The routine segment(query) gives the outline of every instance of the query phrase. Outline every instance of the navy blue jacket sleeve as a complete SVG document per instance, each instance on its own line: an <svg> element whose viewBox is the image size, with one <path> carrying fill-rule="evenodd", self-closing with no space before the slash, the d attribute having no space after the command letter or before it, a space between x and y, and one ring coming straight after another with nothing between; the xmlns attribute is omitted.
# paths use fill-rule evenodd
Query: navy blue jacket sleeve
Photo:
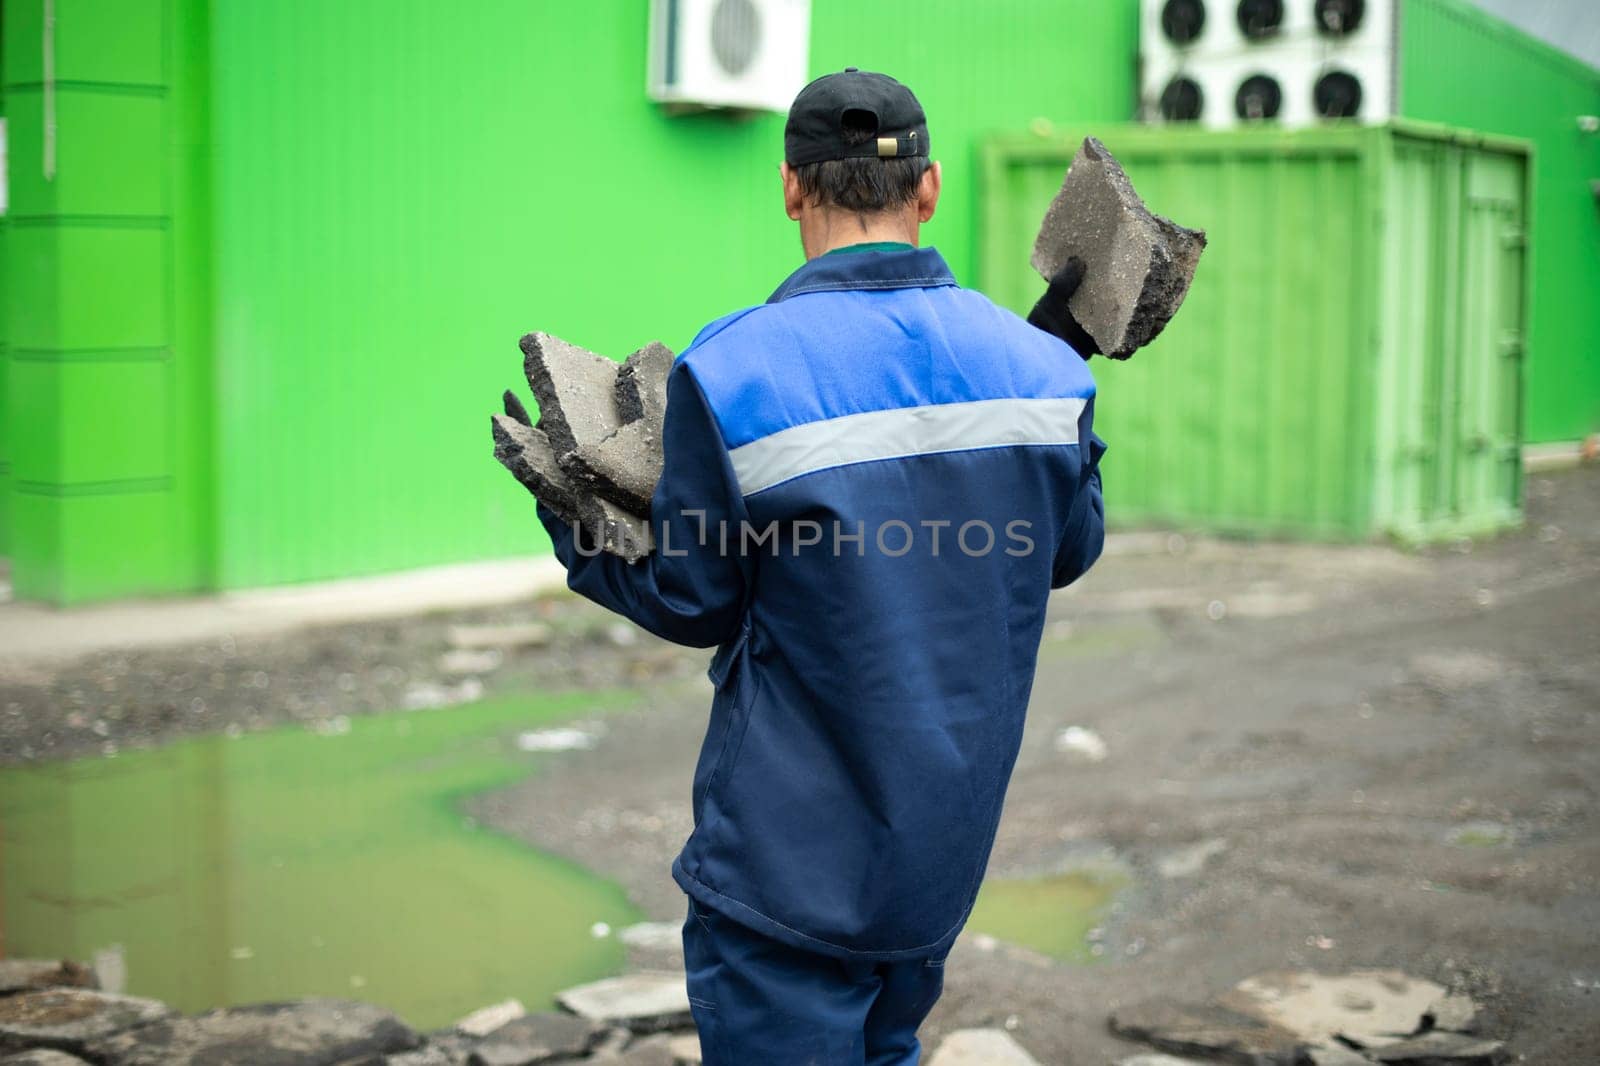
<svg viewBox="0 0 1600 1066"><path fill-rule="evenodd" d="M1102 553L1104 542L1104 510L1099 463L1107 445L1092 430L1094 402L1091 398L1080 418L1078 438L1085 450L1085 469L1055 554L1051 587L1059 590L1085 574Z"/></svg>
<svg viewBox="0 0 1600 1066"><path fill-rule="evenodd" d="M743 504L720 431L692 374L680 358L669 373L663 435L664 467L652 500L651 522L656 550L633 565L615 555L596 551L592 536L574 529L541 503L537 511L567 572L570 589L629 619L666 640L694 647L712 647L729 639L739 628L749 576L738 549Z"/></svg>

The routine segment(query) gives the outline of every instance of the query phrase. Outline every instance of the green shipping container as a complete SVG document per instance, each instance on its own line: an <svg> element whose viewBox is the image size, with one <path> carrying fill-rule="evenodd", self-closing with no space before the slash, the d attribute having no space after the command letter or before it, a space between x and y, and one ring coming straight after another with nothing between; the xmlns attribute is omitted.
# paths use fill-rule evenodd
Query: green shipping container
<svg viewBox="0 0 1600 1066"><path fill-rule="evenodd" d="M1413 542L1480 533L1519 524L1522 361L1527 284L1529 152L1524 143L1404 121L1385 126L1219 132L1139 127L1097 129L1154 210L1208 231L1210 243L1185 306L1161 337L1127 363L1092 360L1099 387L1097 429L1110 445L1104 461L1108 515L1117 523L1175 523L1221 531L1346 539L1385 533ZM1027 261L1038 224L1082 138L999 138L984 148L980 280L999 302L1024 313L1043 288Z"/></svg>

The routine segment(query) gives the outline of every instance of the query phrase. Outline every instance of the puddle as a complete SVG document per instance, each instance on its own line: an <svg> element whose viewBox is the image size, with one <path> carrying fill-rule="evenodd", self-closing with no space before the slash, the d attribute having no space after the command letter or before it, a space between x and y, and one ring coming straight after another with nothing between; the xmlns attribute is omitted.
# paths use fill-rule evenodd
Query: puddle
<svg viewBox="0 0 1600 1066"><path fill-rule="evenodd" d="M1027 879L985 880L966 929L1070 962L1089 962L1094 956L1088 934L1108 915L1114 896L1127 884L1127 877L1113 870L1091 869Z"/></svg>
<svg viewBox="0 0 1600 1066"><path fill-rule="evenodd" d="M616 937L596 938L591 928L628 926L641 918L619 887L576 866L475 826L457 810L460 798L522 779L552 755L518 751L518 733L596 712L596 697L496 699L452 707L356 718L334 731L289 727L234 739L223 736L178 742L162 749L0 771L0 957L119 958L131 993L162 998L188 1013L222 1005L316 995L357 998L388 1006L419 1029L442 1026L474 1009L515 996L534 1009L551 1003L558 989L620 971L626 950ZM604 706L623 707L628 697L607 695Z"/></svg>

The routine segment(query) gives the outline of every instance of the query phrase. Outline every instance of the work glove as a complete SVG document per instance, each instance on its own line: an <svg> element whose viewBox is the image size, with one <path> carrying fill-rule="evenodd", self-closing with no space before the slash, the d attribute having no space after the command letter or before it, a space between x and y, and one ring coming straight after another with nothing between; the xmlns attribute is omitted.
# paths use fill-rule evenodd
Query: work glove
<svg viewBox="0 0 1600 1066"><path fill-rule="evenodd" d="M1029 323L1063 340L1085 359L1100 352L1099 346L1075 319L1069 307L1069 301L1082 283L1086 266L1081 258L1075 256L1068 259L1058 273L1051 278L1045 292L1039 299L1026 319Z"/></svg>

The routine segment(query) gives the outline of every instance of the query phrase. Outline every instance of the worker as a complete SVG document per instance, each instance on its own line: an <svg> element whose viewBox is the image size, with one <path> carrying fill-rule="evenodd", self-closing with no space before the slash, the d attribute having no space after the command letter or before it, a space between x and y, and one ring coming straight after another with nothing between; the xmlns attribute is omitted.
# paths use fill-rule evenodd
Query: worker
<svg viewBox="0 0 1600 1066"><path fill-rule="evenodd" d="M663 471L650 508L655 551L634 565L600 550L591 534L538 507L573 589L671 642L717 649L709 666L715 694L692 785L693 830L671 869L689 899L683 934L688 994L706 1066L899 1066L919 1061L918 1027L942 992L945 959L968 917L983 877L1019 745L1050 591L1078 579L1099 556L1104 538L1098 439L1091 430L1095 387L1084 358L1094 350L1067 307L1081 264L1054 280L1032 316L1041 329L958 284L938 250L919 246L919 226L934 216L942 185L923 110L911 90L887 75L849 68L811 82L796 97L785 124L782 196L807 260L765 302L712 321L676 360L668 378Z"/></svg>

